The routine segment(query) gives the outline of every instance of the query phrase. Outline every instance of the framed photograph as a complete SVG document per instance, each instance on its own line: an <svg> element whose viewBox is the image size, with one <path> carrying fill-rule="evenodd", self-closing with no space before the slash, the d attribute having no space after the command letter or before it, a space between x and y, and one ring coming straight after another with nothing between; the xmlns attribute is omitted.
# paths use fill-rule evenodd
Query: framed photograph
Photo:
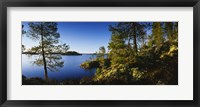
<svg viewBox="0 0 200 107"><path fill-rule="evenodd" d="M77 0L36 0L32 1L16 0L5 0L0 3L1 8L0 33L0 70L1 74L0 87L1 87L0 102L1 106L57 106L110 106L115 105L130 106L155 107L153 106L170 107L180 106L189 107L199 106L199 70L198 66L199 62L199 19L200 21L199 13L200 5L199 0L172 0L168 1L162 0L124 0L126 1L118 0L114 1L98 0L94 1L90 0L81 1Z"/></svg>

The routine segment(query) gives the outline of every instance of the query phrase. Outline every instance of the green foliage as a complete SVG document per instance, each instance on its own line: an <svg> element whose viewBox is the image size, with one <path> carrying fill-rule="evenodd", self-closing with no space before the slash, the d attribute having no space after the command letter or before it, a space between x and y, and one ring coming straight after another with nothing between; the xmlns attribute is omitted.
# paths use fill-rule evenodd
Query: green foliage
<svg viewBox="0 0 200 107"><path fill-rule="evenodd" d="M164 32L161 24L163 23L160 22L154 22L152 26L153 27L152 32L153 40L154 42L157 46L163 43L164 41L164 37L163 36Z"/></svg>
<svg viewBox="0 0 200 107"><path fill-rule="evenodd" d="M82 67L84 69L89 70L94 68L98 68L100 66L99 62L95 60L91 61L88 60L86 61L79 66Z"/></svg>
<svg viewBox="0 0 200 107"><path fill-rule="evenodd" d="M105 47L103 46L99 48L99 52L104 58L104 54L106 53Z"/></svg>
<svg viewBox="0 0 200 107"><path fill-rule="evenodd" d="M159 85L168 84L178 84L178 34L177 23L173 22L169 22L165 23L155 22L150 24L152 30L152 34L148 36L147 40L143 37L145 31L144 26L142 27L137 26L137 44L141 44L137 51L134 47L134 37L131 37L129 34L133 33L135 29L132 25L136 25L136 23L120 23L115 27L111 26L112 36L108 47L109 49L108 60L107 58L99 57L95 59L99 64L96 70L95 76L92 78L86 80L88 81L84 81L84 84L139 84L137 85L148 84L150 85L155 84L161 84ZM93 63L93 61L88 61L84 63ZM174 36L168 36L172 34ZM133 41L131 46L131 40ZM142 24L147 24L146 22ZM105 60L107 61L105 65Z"/></svg>
<svg viewBox="0 0 200 107"><path fill-rule="evenodd" d="M61 45L57 45L59 42L60 34L56 31L58 31L57 27L57 23L53 22L30 22L29 24L28 22L29 28L26 34L27 34L27 36L33 40L39 40L39 45L37 46L35 46L29 49L28 50L29 53L37 53L39 54L39 58L32 62L35 64L39 66L43 66L44 68L45 76L45 80L48 80L47 69L51 71L58 71L58 68L62 67L64 63L61 59L62 59L61 55L57 54L52 54L50 53L61 52L66 52L69 48L69 46L65 44Z"/></svg>
<svg viewBox="0 0 200 107"><path fill-rule="evenodd" d="M123 40L123 37L119 35L113 35L111 39L111 43L110 41L108 48L111 50L109 54L109 58L113 59L111 61L112 64L120 63L124 63L124 57L126 57L126 53L127 54L125 50L126 50L127 45L125 45L125 40Z"/></svg>
<svg viewBox="0 0 200 107"><path fill-rule="evenodd" d="M170 42L175 40L178 39L178 22L167 22L165 23L164 24L164 32L166 33L167 37Z"/></svg>
<svg viewBox="0 0 200 107"><path fill-rule="evenodd" d="M145 84L152 85L160 85L169 84L173 85L178 84L178 22L121 22L116 25L108 27L112 34L110 41L108 44L108 53L103 45L100 47L98 52L96 52L96 58L91 58L81 64L80 67L87 70L96 69L95 77L86 77L80 80L66 80L59 82L52 80L44 80L40 78L29 78L23 77L23 84L101 84L109 84L134 84L141 85ZM39 58L32 63L40 66L44 66L44 71L46 71L45 68L51 71L58 71L58 68L63 66L64 63L61 58L60 54L50 54L53 53L60 53L64 55L77 55L80 53L74 52L69 52L69 45L65 44L59 44L60 35L57 31L57 23L51 22L38 22L34 23L29 23L29 31L23 31L23 25L22 28L22 34L26 34L26 35L34 40L39 40L39 45L35 46L30 49L26 49L26 52L35 53L39 54ZM25 51L25 46L22 44L22 51ZM147 31L151 30L151 34L147 35Z"/></svg>
<svg viewBox="0 0 200 107"><path fill-rule="evenodd" d="M133 72L131 72L134 79L137 81L143 78L144 72L139 71L139 69L137 68L131 68L131 71Z"/></svg>
<svg viewBox="0 0 200 107"><path fill-rule="evenodd" d="M162 84L178 84L178 46L178 42L171 43L168 41L166 41L158 47L153 47L147 50L143 50L145 54L138 56L137 55L137 59L139 59L137 62L138 65L137 66L141 68L143 65L144 70L148 72L145 73L145 78L152 82L152 84L157 84L159 80L161 82L162 80Z"/></svg>

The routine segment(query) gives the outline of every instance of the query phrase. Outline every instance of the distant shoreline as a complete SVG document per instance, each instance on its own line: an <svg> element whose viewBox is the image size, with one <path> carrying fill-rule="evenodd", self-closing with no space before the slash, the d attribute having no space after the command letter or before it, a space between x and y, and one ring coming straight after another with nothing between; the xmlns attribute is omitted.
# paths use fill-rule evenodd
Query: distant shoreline
<svg viewBox="0 0 200 107"><path fill-rule="evenodd" d="M67 55L83 55L79 53L74 51L69 51L65 53L59 53L55 52L51 53L44 53L47 54L54 54ZM31 52L22 52L22 54L28 54L37 55L41 53Z"/></svg>
<svg viewBox="0 0 200 107"><path fill-rule="evenodd" d="M98 55L95 53L72 53L74 54L68 53L45 53L48 54L54 54L67 55ZM26 52L22 52L22 54L26 54L37 55L41 53L34 53ZM104 54L107 55L108 55L108 53Z"/></svg>

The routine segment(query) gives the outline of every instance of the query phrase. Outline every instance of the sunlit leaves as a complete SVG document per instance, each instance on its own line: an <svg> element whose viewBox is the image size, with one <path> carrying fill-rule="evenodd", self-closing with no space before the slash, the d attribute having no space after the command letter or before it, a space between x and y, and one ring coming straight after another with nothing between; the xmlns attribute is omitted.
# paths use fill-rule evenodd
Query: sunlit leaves
<svg viewBox="0 0 200 107"><path fill-rule="evenodd" d="M133 78L136 80L139 80L143 78L144 72L139 71L138 68L131 68Z"/></svg>
<svg viewBox="0 0 200 107"><path fill-rule="evenodd" d="M152 26L153 30L152 28L152 34L154 43L158 46L159 45L163 43L164 41L164 36L163 38L164 31L162 27L162 23L160 22L154 22Z"/></svg>
<svg viewBox="0 0 200 107"><path fill-rule="evenodd" d="M108 46L109 50L108 56L110 64L106 67L101 63L106 59L101 59L97 60L98 58L95 60L101 65L97 69L95 75L91 81L97 84L152 84L178 84L178 22L155 22L151 23L147 26L136 26L136 23L130 23L124 22L126 23L120 23L114 26L110 26L110 30L112 33L111 39ZM147 36L145 30L147 29L152 30L152 34ZM139 46L136 52L135 46ZM86 65L93 61L87 61Z"/></svg>

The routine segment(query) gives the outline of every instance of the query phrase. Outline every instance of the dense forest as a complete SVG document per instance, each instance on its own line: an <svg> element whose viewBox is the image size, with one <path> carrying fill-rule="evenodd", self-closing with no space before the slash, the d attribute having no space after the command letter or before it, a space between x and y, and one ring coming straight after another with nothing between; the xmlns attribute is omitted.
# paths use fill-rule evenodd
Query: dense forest
<svg viewBox="0 0 200 107"><path fill-rule="evenodd" d="M111 37L107 47L103 46L99 47L99 51L94 54L96 56L90 58L81 64L80 67L88 72L93 69L97 69L94 75L95 76L82 78L81 80L66 80L61 83L64 84L91 85L178 85L178 22L119 22L114 25L110 25L108 30L111 32ZM22 47L22 54L38 54L39 58L34 61L33 63L44 68L44 80L40 78L27 78L24 76L22 76L23 84L61 84L59 81L48 79L48 70L53 71L60 70L57 68L63 67L64 62L61 55L82 55L78 53L73 51L68 51L70 46L65 43L63 44L59 44L60 35L57 30L57 23L49 23L29 23L29 31L24 31L22 25L22 35L28 34L27 38L28 37L34 40L39 40L39 45L33 47L27 50L23 44ZM108 48L108 51L105 49Z"/></svg>
<svg viewBox="0 0 200 107"><path fill-rule="evenodd" d="M145 85L162 84L168 84L173 85L178 84L178 22L154 22L150 23L144 22L145 23L137 22L121 22L114 26L110 26L109 29L112 32L112 36L108 46L109 52L108 50L108 55L105 55L105 48L100 46L97 58L92 58L81 64L81 67L85 69L97 68L94 78L86 78L82 80L82 84L135 84L142 85L147 84ZM147 30L151 30L151 34L147 35Z"/></svg>

